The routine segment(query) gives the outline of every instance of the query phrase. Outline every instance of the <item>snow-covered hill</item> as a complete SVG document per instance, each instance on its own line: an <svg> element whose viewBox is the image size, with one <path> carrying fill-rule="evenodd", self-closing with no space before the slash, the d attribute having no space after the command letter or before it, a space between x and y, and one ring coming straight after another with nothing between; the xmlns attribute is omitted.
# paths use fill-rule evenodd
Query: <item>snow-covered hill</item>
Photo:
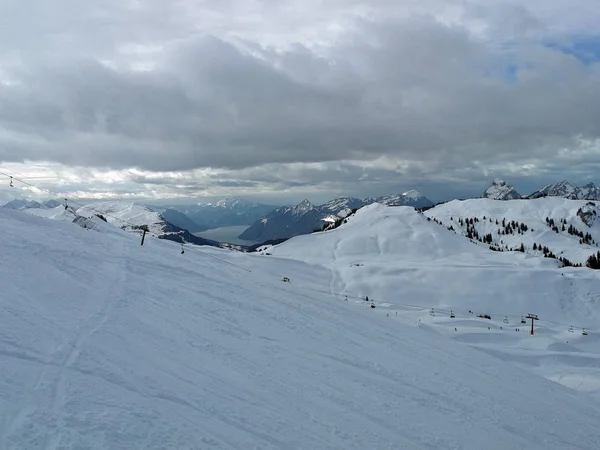
<svg viewBox="0 0 600 450"><path fill-rule="evenodd" d="M522 243L524 252L531 255L544 256L544 246L557 258L565 258L571 262L585 264L587 258L599 250L600 236L600 227L595 219L600 211L595 203L584 200L571 200L559 197L546 197L537 199L500 201L488 199L472 199L461 201L456 200L439 205L425 212L426 216L436 220L445 227L450 227L459 234L466 235L475 240L479 239L496 248L506 250L519 250Z"/></svg>
<svg viewBox="0 0 600 450"><path fill-rule="evenodd" d="M149 207L134 203L115 201L109 201L90 204L79 208L77 214L85 217L89 217L95 214L103 215L109 223L128 230L133 228L136 229L142 226L146 225L152 234L161 235L167 231L168 225L158 212Z"/></svg>
<svg viewBox="0 0 600 450"><path fill-rule="evenodd" d="M502 179L495 179L490 187L487 188L482 197L497 200L505 200L520 199L522 196L518 193L514 187L508 184Z"/></svg>
<svg viewBox="0 0 600 450"><path fill-rule="evenodd" d="M176 245L153 239L141 247L137 238L113 227L97 232L12 211L0 210L0 272L12 281L3 286L0 304L0 445L2 449L186 449L199 448L430 449L596 449L600 438L600 402L553 382L468 346L488 342L495 336L508 336L496 329L486 336L476 320L460 319L478 332L467 333L463 324L452 340L444 324L400 313L396 318L382 301L376 309L366 308L363 301L345 301L330 292L337 280L321 267L280 258L229 252L212 248L180 254ZM370 284L378 284L394 271L399 278L394 299L407 296L407 280L420 284L427 267L435 275L453 271L455 284L443 286L460 302L467 294L462 288L474 280L488 296L474 301L492 303L498 284L486 286L487 279L466 276L469 270L481 275L486 260L497 278L522 262L532 273L548 270L549 262L523 256L511 263L507 254L492 254L431 223L408 208L389 208L373 205L337 230L322 234L296 238L281 246L281 251L304 244L334 242L328 249L330 261L365 261L357 270L374 272L367 260L380 254L384 270ZM371 216L379 218L379 238L369 230L365 243L349 234ZM412 242L404 246L395 240L399 224L420 226L400 233ZM421 265L411 272L410 262L418 252ZM461 255L462 267L451 258L472 249L473 256ZM538 334L529 340L532 344L548 342ZM406 267L394 266L391 251ZM292 283L281 283L280 276L289 274ZM438 239L437 246L422 239ZM435 278L439 285L450 278ZM457 336L473 341L466 345ZM598 333L587 336L598 341Z"/></svg>
<svg viewBox="0 0 600 450"><path fill-rule="evenodd" d="M297 205L278 208L272 211L267 215L254 223L239 236L240 239L262 242L310 233L339 218L343 218L349 215L352 211L374 203L397 206L409 206L420 208L434 205L431 201L415 190L411 190L402 194L381 196L383 197L359 199L352 197L342 197L334 199L324 204L316 206L306 199Z"/></svg>
<svg viewBox="0 0 600 450"><path fill-rule="evenodd" d="M596 271L583 268L571 268L559 269L560 263L554 259L531 255L519 252L493 252L485 245L474 243L410 208L403 207L395 208L375 204L363 208L338 229L294 238L266 251L275 256L296 259L312 264L321 264L331 269L335 275L332 284L336 291L356 296L368 296L379 301L415 305L423 308L440 307L449 309L454 307L486 313L519 315L535 312L550 320L572 321L589 326L600 323L600 279ZM503 205L527 205L525 201L504 202L481 199L466 201L481 203L489 202L498 208L497 214L506 214ZM441 210L437 207L425 213L432 216L450 216L454 211ZM553 237L555 233L549 230L546 237L541 222L536 232L537 239ZM570 202L563 199L540 199L539 202ZM573 248L579 247L578 242L563 236ZM474 214L463 205L460 210L470 217ZM561 214L560 208L555 204L554 213ZM452 202L441 206L447 208L455 206ZM569 256L574 257L575 250L570 250ZM456 202L456 209L464 202Z"/></svg>
<svg viewBox="0 0 600 450"><path fill-rule="evenodd" d="M432 318L424 312L432 308L447 319L452 309L458 320L442 320L442 334L485 350L507 361L516 361L550 379L600 395L600 357L594 348L596 340L582 337L582 328L598 329L600 325L600 278L597 271L585 268L560 268L560 263L554 259L517 252L493 252L440 225L409 208L387 208L380 205L372 205L362 209L335 230L293 238L277 246L263 249L259 252L271 258L291 258L319 266L333 275L329 289L351 299L368 297L376 302L378 310L387 313L415 314L412 319L427 322ZM527 332L528 324L521 324L521 318L530 313L539 314L544 342L526 340L528 335L514 334L516 329ZM501 201L481 200L503 208L512 204L527 205L528 201ZM566 199L539 199L549 205ZM492 320L478 319L477 315L491 315ZM554 212L562 213L554 204Z"/></svg>
<svg viewBox="0 0 600 450"><path fill-rule="evenodd" d="M98 218L114 226L127 231L140 234L145 226L149 231L150 235L164 239L172 240L177 242L192 243L198 245L204 245L217 246L222 245L217 242L201 238L193 235L187 230L175 225L164 218L163 215L149 207L129 202L111 201L109 202L100 202L82 206L76 209L71 206L65 207L61 205L51 209L45 208L39 208L31 206L22 210L28 214L48 219L72 222L84 227L95 226L88 220ZM180 213L174 212L176 216Z"/></svg>
<svg viewBox="0 0 600 450"><path fill-rule="evenodd" d="M72 222L77 216L76 210L71 207L65 208L62 204L53 208L44 208L31 206L27 208L22 209L25 213L49 219L56 220L67 221Z"/></svg>

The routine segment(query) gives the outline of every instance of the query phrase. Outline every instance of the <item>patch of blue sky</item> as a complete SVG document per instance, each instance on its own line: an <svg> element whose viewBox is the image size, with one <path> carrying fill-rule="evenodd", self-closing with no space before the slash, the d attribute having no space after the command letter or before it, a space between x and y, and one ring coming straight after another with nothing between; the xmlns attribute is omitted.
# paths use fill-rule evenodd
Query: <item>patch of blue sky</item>
<svg viewBox="0 0 600 450"><path fill-rule="evenodd" d="M550 48L557 50L569 55L572 55L584 64L589 65L600 62L600 33L599 35L574 37L567 41L559 42L546 42L545 45Z"/></svg>

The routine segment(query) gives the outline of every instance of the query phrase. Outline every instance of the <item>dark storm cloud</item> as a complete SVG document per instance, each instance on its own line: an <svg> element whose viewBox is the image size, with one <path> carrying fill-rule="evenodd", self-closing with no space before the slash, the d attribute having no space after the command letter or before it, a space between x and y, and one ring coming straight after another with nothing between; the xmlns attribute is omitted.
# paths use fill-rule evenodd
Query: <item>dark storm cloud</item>
<svg viewBox="0 0 600 450"><path fill-rule="evenodd" d="M50 161L69 166L123 169L135 167L150 172L187 171L199 168L219 169L212 181L223 187L249 188L261 183L282 187L353 184L359 177L377 187L394 184L399 176L420 186L423 178L439 183L484 178L501 170L529 171L582 176L598 158L596 140L600 135L600 65L594 60L572 51L576 42L597 42L597 37L575 38L571 29L552 36L551 16L505 2L406 2L416 14L402 14L397 2L379 1L376 8L358 0L327 3L318 19L309 2L291 2L287 9L260 2L227 1L223 2L195 1L130 3L105 0L92 6L63 1L53 5L40 3L37 15L28 15L27 4L8 1L6 26L0 37L0 162ZM200 188L176 179L133 176L131 183ZM315 37L334 24L339 30L321 43ZM427 14L444 8L461 7L459 14L448 8L448 19ZM368 167L368 162L384 158L390 166ZM311 37L307 43L290 34L292 29ZM275 46L278 36L286 36L285 45ZM568 13L564 23L578 23ZM303 168L288 166L295 163L310 164ZM327 163L317 169L310 163Z"/></svg>

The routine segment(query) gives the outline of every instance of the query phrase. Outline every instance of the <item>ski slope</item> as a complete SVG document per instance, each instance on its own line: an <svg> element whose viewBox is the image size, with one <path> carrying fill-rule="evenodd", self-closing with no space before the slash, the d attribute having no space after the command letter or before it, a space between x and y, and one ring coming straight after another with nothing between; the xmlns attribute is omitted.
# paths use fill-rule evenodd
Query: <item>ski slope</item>
<svg viewBox="0 0 600 450"><path fill-rule="evenodd" d="M428 313L431 308L442 310L441 315L448 319L451 309L457 317L442 327L434 327L438 332L446 327L451 331L449 338L463 342L506 360L515 361L543 376L570 387L600 396L600 348L594 344L599 335L591 333L582 340L582 329L600 329L600 273L586 268L560 268L556 260L528 255L518 252L493 252L427 219L424 215L406 207L392 208L381 205L371 205L360 210L338 229L294 238L262 252L272 254L267 258L282 258L299 260L331 272L331 291L363 304L365 295L377 305L376 312L388 314L395 319L411 318L409 323L438 324L440 312L433 319ZM537 314L541 319L539 325L546 339L542 345L540 339L531 341L520 319L530 313ZM480 315L491 315L492 321L476 318ZM529 348L534 341L537 348ZM567 331L573 325L573 334ZM509 202L495 202L502 205Z"/></svg>
<svg viewBox="0 0 600 450"><path fill-rule="evenodd" d="M387 317L393 306L380 302L375 310L356 298L346 302L330 290L336 283L325 266L282 258L243 254L214 248L188 248L182 256L177 245L151 238L141 247L138 237L107 225L95 230L0 208L0 270L3 282L0 298L0 446L4 449L341 449L596 449L600 438L600 402L471 346L486 344L480 337L468 344L449 337L440 317L408 309ZM475 265L480 251L453 241L437 256L450 258L458 250L462 266ZM533 270L550 271L549 262L522 257L520 262ZM394 249L400 243L384 239L379 244L370 240L364 249ZM494 267L512 268L507 255L498 255ZM419 264L444 266L423 252ZM343 227L323 235L346 235ZM288 247L311 237L290 239ZM281 276L290 276L291 283L281 283ZM358 260L357 250L345 260ZM423 236L433 238L432 230L425 229ZM333 254L341 258L342 244ZM393 260L381 251L388 264Z"/></svg>
<svg viewBox="0 0 600 450"><path fill-rule="evenodd" d="M368 296L380 302L414 305L424 308L439 307L496 315L537 313L547 320L575 323L583 327L597 326L600 322L600 280L598 272L583 268L560 268L557 260L515 252L492 252L486 246L474 243L460 235L448 230L408 207L390 207L374 204L361 209L348 222L337 229L294 238L268 250L274 256L302 261L315 265L322 265L332 272L331 291L357 296Z"/></svg>

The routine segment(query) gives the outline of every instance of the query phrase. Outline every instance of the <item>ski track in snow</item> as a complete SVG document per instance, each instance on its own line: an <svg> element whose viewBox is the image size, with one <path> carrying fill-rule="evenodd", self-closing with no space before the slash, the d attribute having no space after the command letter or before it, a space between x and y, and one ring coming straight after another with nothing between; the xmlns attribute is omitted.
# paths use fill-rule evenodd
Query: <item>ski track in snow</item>
<svg viewBox="0 0 600 450"><path fill-rule="evenodd" d="M127 263L129 254L129 245L125 245L124 250L118 258L118 264L109 261L98 268L98 273L106 273L111 274L108 278L112 282L107 287L106 291L101 291L97 297L97 302L101 305L99 309L84 320L82 324L78 326L78 331L75 338L57 350L54 360L57 364L50 363L58 367L58 373L52 382L52 401L50 407L49 416L52 421L56 421L56 427L54 433L48 433L45 450L55 450L60 443L61 431L64 427L60 415L65 404L67 395L65 385L66 372L73 367L88 338L99 330L109 318L111 313L124 299L123 287L126 286ZM107 265L109 270L104 271Z"/></svg>
<svg viewBox="0 0 600 450"><path fill-rule="evenodd" d="M29 406L18 409L5 420L0 435L1 449L7 448L7 437L29 416L44 417L46 432L45 442L43 448L50 450L56 449L60 445L61 431L64 426L61 419L61 408L65 405L67 393L65 384L68 371L72 369L85 343L86 339L99 330L102 325L107 321L111 312L123 299L122 291L126 281L127 267L129 245L124 245L124 249L117 258L118 262L112 260L102 264L97 268L98 282L105 285L106 289L102 290L95 295L95 303L100 305L99 309L88 316L78 325L75 336L67 340L56 347L49 361L38 359L34 360L44 366L30 390L30 402L34 403L39 391L51 391L49 404L43 404L33 408ZM107 282L106 275L110 284L104 284Z"/></svg>

